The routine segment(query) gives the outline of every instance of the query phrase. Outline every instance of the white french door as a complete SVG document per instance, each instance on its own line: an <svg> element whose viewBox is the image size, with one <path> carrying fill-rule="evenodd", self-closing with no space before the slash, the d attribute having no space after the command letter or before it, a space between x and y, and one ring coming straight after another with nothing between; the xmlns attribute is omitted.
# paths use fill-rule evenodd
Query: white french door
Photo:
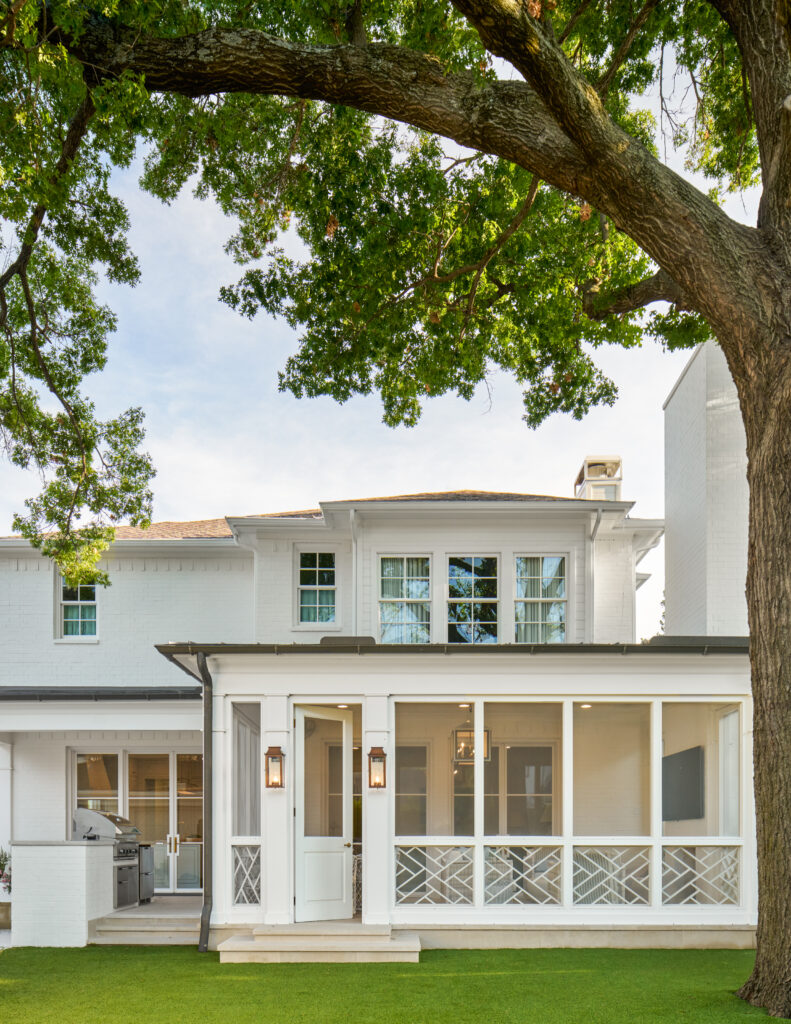
<svg viewBox="0 0 791 1024"><path fill-rule="evenodd" d="M353 917L352 850L353 831L352 794L353 719L352 711L326 707L296 707L295 712L295 885L295 918L297 922L342 919Z"/></svg>
<svg viewBox="0 0 791 1024"><path fill-rule="evenodd" d="M154 888L158 893L177 893L200 892L202 888L203 801L202 770L202 755L195 753L162 752L158 753L129 753L127 763L128 799L128 817L141 831L141 842L152 844L154 852Z"/></svg>

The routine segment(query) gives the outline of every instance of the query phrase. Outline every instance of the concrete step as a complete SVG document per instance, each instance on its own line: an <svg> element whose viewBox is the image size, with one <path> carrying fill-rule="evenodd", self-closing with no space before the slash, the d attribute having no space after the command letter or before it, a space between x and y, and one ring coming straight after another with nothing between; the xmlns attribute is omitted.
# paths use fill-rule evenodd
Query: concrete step
<svg viewBox="0 0 791 1024"><path fill-rule="evenodd" d="M370 925L362 925L359 921L349 920L308 922L280 925L260 925L253 928L253 935L266 937L280 935L288 937L303 936L348 936L357 937L364 936L371 938L388 939L392 933L390 924Z"/></svg>
<svg viewBox="0 0 791 1024"><path fill-rule="evenodd" d="M181 917L155 918L131 917L125 919L108 917L93 922L90 942L101 945L196 945L199 939L200 921Z"/></svg>
<svg viewBox="0 0 791 1024"><path fill-rule="evenodd" d="M253 936L237 935L222 942L217 946L221 963L296 963L319 962L335 963L352 962L419 962L420 942L416 934L401 932L397 938L380 933L367 934L358 926L359 934L347 933L285 933L281 930L277 933L261 934L262 929L257 929Z"/></svg>

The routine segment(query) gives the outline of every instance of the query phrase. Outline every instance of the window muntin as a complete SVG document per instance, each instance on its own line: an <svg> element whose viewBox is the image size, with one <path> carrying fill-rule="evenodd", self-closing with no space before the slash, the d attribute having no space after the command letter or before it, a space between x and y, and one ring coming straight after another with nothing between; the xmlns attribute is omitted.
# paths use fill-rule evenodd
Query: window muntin
<svg viewBox="0 0 791 1024"><path fill-rule="evenodd" d="M564 643L566 639L566 617L567 597L565 556L545 556L532 555L517 557L515 561L515 639L517 643Z"/></svg>
<svg viewBox="0 0 791 1024"><path fill-rule="evenodd" d="M498 643L498 556L451 556L448 560L448 643Z"/></svg>
<svg viewBox="0 0 791 1024"><path fill-rule="evenodd" d="M299 577L298 594L300 623L334 623L336 615L336 577L335 554L331 552L301 552L299 558Z"/></svg>
<svg viewBox="0 0 791 1024"><path fill-rule="evenodd" d="M382 556L380 560L380 634L382 643L397 643L414 644L430 642L430 559L425 556Z"/></svg>
<svg viewBox="0 0 791 1024"><path fill-rule="evenodd" d="M96 584L83 584L76 587L69 586L65 581L61 580L60 620L62 637L96 636Z"/></svg>

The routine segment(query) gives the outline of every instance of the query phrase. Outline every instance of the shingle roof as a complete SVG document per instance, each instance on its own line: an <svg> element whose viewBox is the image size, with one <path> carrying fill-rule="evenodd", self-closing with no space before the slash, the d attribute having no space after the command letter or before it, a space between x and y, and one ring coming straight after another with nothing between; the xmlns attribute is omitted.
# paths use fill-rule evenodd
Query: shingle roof
<svg viewBox="0 0 791 1024"><path fill-rule="evenodd" d="M580 504L588 504L582 500L558 496L513 492L501 492L470 490L458 490L439 492L425 492L344 500L327 504L354 504L398 502L485 502L489 501L536 502L570 502L580 500ZM231 538L233 534L225 517L194 521L165 521L153 523L146 529L124 525L116 526L116 540L175 540ZM235 517L230 517L236 519L321 519L322 513L321 509L304 509Z"/></svg>

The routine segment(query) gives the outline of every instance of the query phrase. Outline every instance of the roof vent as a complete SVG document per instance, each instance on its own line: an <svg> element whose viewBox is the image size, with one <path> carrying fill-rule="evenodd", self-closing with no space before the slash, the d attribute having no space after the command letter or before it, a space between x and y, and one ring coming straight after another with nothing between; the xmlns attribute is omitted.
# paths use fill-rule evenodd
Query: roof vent
<svg viewBox="0 0 791 1024"><path fill-rule="evenodd" d="M575 482L574 492L575 498L598 501L621 501L622 471L622 460L620 456L586 456Z"/></svg>
<svg viewBox="0 0 791 1024"><path fill-rule="evenodd" d="M376 642L374 638L370 636L351 636L327 635L320 638L319 644L322 646L334 647L335 646L375 646Z"/></svg>

